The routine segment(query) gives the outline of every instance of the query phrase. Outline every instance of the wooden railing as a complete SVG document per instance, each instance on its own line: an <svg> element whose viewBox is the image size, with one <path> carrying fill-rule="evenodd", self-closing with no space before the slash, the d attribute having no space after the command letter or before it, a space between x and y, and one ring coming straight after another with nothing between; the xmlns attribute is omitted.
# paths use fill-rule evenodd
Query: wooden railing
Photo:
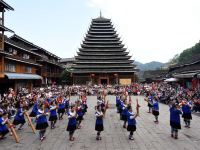
<svg viewBox="0 0 200 150"><path fill-rule="evenodd" d="M16 59L23 61L29 62L30 63L37 64L35 60L31 59L23 59L23 57L16 55L12 55L8 57Z"/></svg>

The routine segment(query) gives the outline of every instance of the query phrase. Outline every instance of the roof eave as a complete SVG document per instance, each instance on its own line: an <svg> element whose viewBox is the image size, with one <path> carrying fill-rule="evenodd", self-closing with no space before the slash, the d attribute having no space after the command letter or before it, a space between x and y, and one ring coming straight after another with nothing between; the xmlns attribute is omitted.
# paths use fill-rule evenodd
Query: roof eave
<svg viewBox="0 0 200 150"><path fill-rule="evenodd" d="M0 0L0 3L3 4L3 5L5 9L14 11L14 8L12 7L8 4L2 0Z"/></svg>

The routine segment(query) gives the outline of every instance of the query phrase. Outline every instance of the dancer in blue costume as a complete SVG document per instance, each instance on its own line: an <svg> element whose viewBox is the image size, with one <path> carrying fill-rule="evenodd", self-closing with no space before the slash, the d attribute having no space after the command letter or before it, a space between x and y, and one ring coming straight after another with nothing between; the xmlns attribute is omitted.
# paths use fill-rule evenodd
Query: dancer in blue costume
<svg viewBox="0 0 200 150"><path fill-rule="evenodd" d="M188 102L187 104L187 101L184 101L182 105L182 110L183 114L182 117L184 118L185 126L186 128L190 128L190 124L192 119L191 108Z"/></svg>
<svg viewBox="0 0 200 150"><path fill-rule="evenodd" d="M95 130L97 131L97 135L96 140L101 140L102 139L100 135L103 130L104 130L103 121L103 115L104 117L102 110L101 105L98 105L96 108L96 112L95 113L96 119Z"/></svg>
<svg viewBox="0 0 200 150"><path fill-rule="evenodd" d="M67 130L69 133L69 139L70 141L74 141L75 139L73 136L75 131L77 128L77 123L76 119L77 115L75 108L75 105L72 105L70 111L68 113L68 119L69 119L68 123Z"/></svg>
<svg viewBox="0 0 200 150"><path fill-rule="evenodd" d="M9 134L9 131L6 125L6 124L8 120L8 114L2 111L0 111L0 140L5 138L5 136L8 132Z"/></svg>
<svg viewBox="0 0 200 150"><path fill-rule="evenodd" d="M135 120L139 114L139 107L141 106L137 105L136 108L136 114L134 114L134 113L131 106L129 105L127 109L128 109L127 115L127 119L128 123L127 130L128 131L130 132L129 136L129 140L134 140L133 135L133 134L136 130L136 120Z"/></svg>
<svg viewBox="0 0 200 150"><path fill-rule="evenodd" d="M153 104L152 113L155 117L155 121L153 122L158 123L159 123L158 119L159 113L159 106L158 99L156 96L153 101Z"/></svg>
<svg viewBox="0 0 200 150"><path fill-rule="evenodd" d="M57 108L58 108L56 104L56 101L52 101L50 104L50 115L49 120L51 123L51 129L54 129L55 128L55 124L56 124L58 118L57 115Z"/></svg>
<svg viewBox="0 0 200 150"><path fill-rule="evenodd" d="M14 118L13 125L17 126L18 125L20 124L19 128L18 129L18 130L22 130L22 128L26 122L25 119L24 114L26 110L23 108L23 104L20 102L18 102L16 106L17 108L17 112Z"/></svg>
<svg viewBox="0 0 200 150"><path fill-rule="evenodd" d="M179 104L175 103L177 104L170 105L170 119L171 133L171 137L175 137L173 138L178 139L178 130L181 129L181 123L180 116L182 113L180 109L180 108Z"/></svg>
<svg viewBox="0 0 200 150"><path fill-rule="evenodd" d="M41 104L39 107L36 118L36 130L39 130L39 137L42 142L45 138L45 134L47 126L48 128L48 123L47 119L48 113L45 112L44 104Z"/></svg>

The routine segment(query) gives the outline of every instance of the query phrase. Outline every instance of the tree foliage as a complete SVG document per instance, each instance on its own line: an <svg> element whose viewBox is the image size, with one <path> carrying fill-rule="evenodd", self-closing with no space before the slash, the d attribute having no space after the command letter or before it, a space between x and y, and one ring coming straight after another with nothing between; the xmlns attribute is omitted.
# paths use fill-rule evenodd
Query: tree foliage
<svg viewBox="0 0 200 150"><path fill-rule="evenodd" d="M168 64L172 65L176 64L180 64L185 63L191 60L192 60L198 56L199 59L200 57L199 58L200 54L200 42L196 44L194 44L196 45L192 47L185 50L181 53L179 54L181 55L176 54L169 62Z"/></svg>
<svg viewBox="0 0 200 150"><path fill-rule="evenodd" d="M183 63L194 58L192 57L196 57L195 56L200 54L200 43L197 43L196 45L190 48L183 51L180 55L178 61L179 63Z"/></svg>
<svg viewBox="0 0 200 150"><path fill-rule="evenodd" d="M169 60L168 64L170 65L177 64L178 63L179 55L180 54L176 54L173 58Z"/></svg>
<svg viewBox="0 0 200 150"><path fill-rule="evenodd" d="M66 69L62 72L61 77L61 82L64 84L68 85L72 85L73 83L73 79L71 75L70 70Z"/></svg>

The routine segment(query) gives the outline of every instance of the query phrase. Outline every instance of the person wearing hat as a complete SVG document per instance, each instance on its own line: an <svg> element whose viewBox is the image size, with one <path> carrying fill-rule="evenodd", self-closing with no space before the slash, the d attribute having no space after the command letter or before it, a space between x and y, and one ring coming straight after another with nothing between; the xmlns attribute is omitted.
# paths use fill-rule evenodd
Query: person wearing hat
<svg viewBox="0 0 200 150"><path fill-rule="evenodd" d="M171 137L175 137L173 138L178 139L178 130L181 129L181 123L180 116L182 113L180 109L180 107L178 103L173 103L175 104L170 105L170 111L169 109L170 113L170 119L171 133Z"/></svg>

